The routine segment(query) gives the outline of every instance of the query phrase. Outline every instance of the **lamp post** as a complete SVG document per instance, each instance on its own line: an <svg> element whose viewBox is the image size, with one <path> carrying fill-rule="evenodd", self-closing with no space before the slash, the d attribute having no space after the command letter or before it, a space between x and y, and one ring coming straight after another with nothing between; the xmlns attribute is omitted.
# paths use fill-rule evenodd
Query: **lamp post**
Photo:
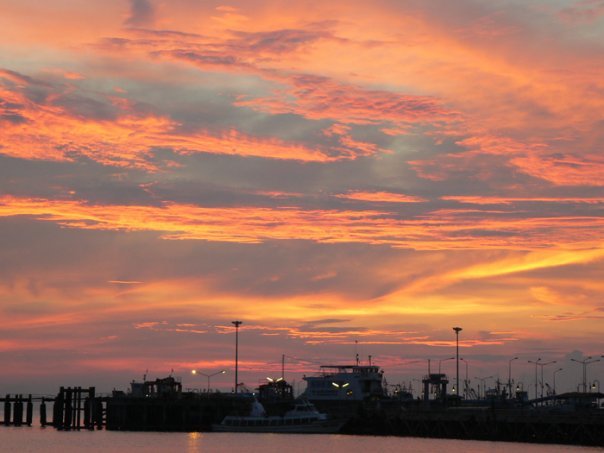
<svg viewBox="0 0 604 453"><path fill-rule="evenodd" d="M541 358L538 358L537 361L533 361L529 360L528 363L536 364L535 365L535 397L533 398L537 399L538 395L538 389L537 391L538 385L538 379L537 368L541 360Z"/></svg>
<svg viewBox="0 0 604 453"><path fill-rule="evenodd" d="M453 327L454 332L455 330L456 338L456 387L459 393L459 332L463 330L461 327Z"/></svg>
<svg viewBox="0 0 604 453"><path fill-rule="evenodd" d="M235 320L237 321L232 321L232 323L235 327L236 334L236 338L235 365L235 384L234 393L237 394L238 392L238 359L238 333L239 327L242 323L242 321Z"/></svg>
<svg viewBox="0 0 604 453"><path fill-rule="evenodd" d="M442 362L455 359L455 357L450 357L448 358L439 360L438 363L438 374L441 374L441 364Z"/></svg>
<svg viewBox="0 0 604 453"><path fill-rule="evenodd" d="M556 394L556 374L561 371L563 370L563 368L559 368L553 372L553 392L555 396Z"/></svg>
<svg viewBox="0 0 604 453"><path fill-rule="evenodd" d="M545 366L547 365L556 363L556 361L551 361L549 362L543 362L538 364L541 368L541 383L540 388L541 386L541 392L540 397L543 398L544 384L544 379L543 375L544 371L543 371Z"/></svg>
<svg viewBox="0 0 604 453"><path fill-rule="evenodd" d="M509 360L508 375L508 382L509 398L513 397L512 396L512 388L511 371L511 367L512 361L519 359L519 357L515 357Z"/></svg>
<svg viewBox="0 0 604 453"><path fill-rule="evenodd" d="M199 371L194 369L190 372L194 375L195 375L199 374L206 377L207 379L207 391L209 394L210 390L210 378L219 374L225 374L227 370L222 370L214 373L208 374Z"/></svg>
<svg viewBox="0 0 604 453"><path fill-rule="evenodd" d="M582 381L583 389L583 393L587 393L587 365L600 361L600 359L594 359L590 356L583 360L570 359L570 360L575 362L580 363L583 365L583 383Z"/></svg>
<svg viewBox="0 0 604 453"><path fill-rule="evenodd" d="M459 359L465 363L465 375L464 394L464 398L468 399L468 384L469 386L468 377L468 362L466 359L462 358Z"/></svg>

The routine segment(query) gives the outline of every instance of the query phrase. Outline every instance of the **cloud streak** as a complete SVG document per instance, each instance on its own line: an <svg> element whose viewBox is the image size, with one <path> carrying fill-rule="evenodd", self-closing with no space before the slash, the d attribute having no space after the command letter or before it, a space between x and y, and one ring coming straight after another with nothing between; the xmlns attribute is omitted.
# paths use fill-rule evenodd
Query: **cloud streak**
<svg viewBox="0 0 604 453"><path fill-rule="evenodd" d="M228 366L233 334L229 319L244 319L246 381L283 353L335 363L350 360L356 336L364 343L363 352L396 371L392 381L413 379L405 363L421 359L414 372L424 372L426 357L448 357L453 347L451 326L463 321L463 352L477 369L489 363L488 375L506 367L508 357L568 354L569 347L587 355L601 353L603 236L604 58L601 1L523 2L379 0L370 4L356 0L283 4L262 0L220 5L216 2L135 0L115 2L5 2L0 27L0 231L4 246L0 270L0 347L15 371L0 377L0 384L15 392L23 381L45 373L61 386L74 371L103 381L109 389L150 369ZM292 365L292 375L309 371L306 363ZM76 341L85 351L67 348Z"/></svg>
<svg viewBox="0 0 604 453"><path fill-rule="evenodd" d="M392 213L379 211L315 210L303 210L292 207L276 208L248 207L217 208L169 203L159 207L149 206L90 205L79 201L32 199L5 197L0 199L0 216L31 216L37 219L54 222L72 228L123 231L154 231L166 239L190 239L245 243L257 243L269 240L308 240L324 243L349 243L385 244L416 249L501 248L538 249L549 245L573 250L591 247L599 254L604 221L600 218L572 217L557 217L522 219L476 219L456 215L455 211L432 213L413 220L400 220ZM579 234L587 225L593 229L590 234ZM578 252L568 252L567 256L571 263ZM530 242L524 238L528 231ZM557 236L551 234L556 230Z"/></svg>

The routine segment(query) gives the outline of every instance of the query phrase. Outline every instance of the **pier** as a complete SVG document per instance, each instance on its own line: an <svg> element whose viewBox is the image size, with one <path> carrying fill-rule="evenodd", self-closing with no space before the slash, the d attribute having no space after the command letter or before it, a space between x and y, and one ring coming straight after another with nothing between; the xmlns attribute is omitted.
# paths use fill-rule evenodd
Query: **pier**
<svg viewBox="0 0 604 453"><path fill-rule="evenodd" d="M457 395L447 395L445 375L428 375L424 381L424 392L439 389L438 397L434 399L392 395L372 396L355 401L319 400L321 411L335 417L348 419L341 430L342 434L399 436L521 442L604 446L604 410L599 403L604 397L603 393L575 392L528 400L522 391L513 399L504 393L485 399L465 400ZM291 386L282 380L261 385L257 393L232 393L183 391L180 382L171 377L138 383L133 381L129 392L115 391L110 395L98 395L93 387L61 387L55 397L34 397L30 394L7 395L0 400L3 404L3 417L0 424L4 426L25 427L34 425L34 403L39 405L39 424L64 431L92 430L206 432L228 415L248 415L253 401L257 398L265 404L269 414L277 415L294 402Z"/></svg>
<svg viewBox="0 0 604 453"><path fill-rule="evenodd" d="M219 423L226 415L235 414L245 415L249 412L253 398L249 396L226 393L213 393L183 392L181 384L171 377L140 383L131 383L131 393L116 392L109 398L104 399L106 415L105 425L108 430L151 431L209 431L212 423Z"/></svg>
<svg viewBox="0 0 604 453"><path fill-rule="evenodd" d="M342 433L353 434L402 436L407 437L445 438L454 439L515 442L599 446L604 446L604 412L600 409L591 409L567 411L553 407L538 409L529 406L517 408L473 407L436 407L427 409L419 407L406 407L397 415L388 414L382 411L374 411L360 414L352 418L344 428Z"/></svg>

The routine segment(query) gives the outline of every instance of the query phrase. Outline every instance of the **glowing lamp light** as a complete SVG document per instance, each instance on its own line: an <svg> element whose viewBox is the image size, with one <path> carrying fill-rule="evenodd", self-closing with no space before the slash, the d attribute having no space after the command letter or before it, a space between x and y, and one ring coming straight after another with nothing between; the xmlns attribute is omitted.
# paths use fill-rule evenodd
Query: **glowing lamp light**
<svg viewBox="0 0 604 453"><path fill-rule="evenodd" d="M284 378L280 377L276 379L269 377L266 378L269 382L274 383L275 383L283 381L283 379Z"/></svg>

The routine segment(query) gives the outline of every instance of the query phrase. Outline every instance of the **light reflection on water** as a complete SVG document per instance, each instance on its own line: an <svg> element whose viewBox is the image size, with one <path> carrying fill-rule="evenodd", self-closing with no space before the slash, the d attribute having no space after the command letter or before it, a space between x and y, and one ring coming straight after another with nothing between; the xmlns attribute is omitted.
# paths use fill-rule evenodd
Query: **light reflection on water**
<svg viewBox="0 0 604 453"><path fill-rule="evenodd" d="M470 441L390 437L355 436L335 435L304 435L225 433L147 433L94 431L66 432L57 431L51 428L0 427L0 452L43 452L47 453L98 452L189 452L216 452L285 453L328 452L339 453L376 452L385 453L396 452L431 453L441 451L448 453L505 453L514 452L531 453L602 452L604 448Z"/></svg>

